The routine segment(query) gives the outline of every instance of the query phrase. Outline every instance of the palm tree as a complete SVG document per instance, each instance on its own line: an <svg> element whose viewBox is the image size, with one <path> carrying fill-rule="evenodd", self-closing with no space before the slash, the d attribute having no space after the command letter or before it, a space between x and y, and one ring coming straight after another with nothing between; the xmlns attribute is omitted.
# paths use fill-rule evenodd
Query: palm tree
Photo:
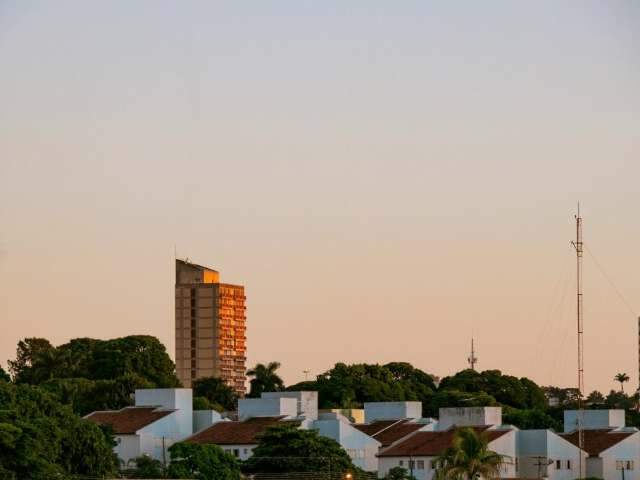
<svg viewBox="0 0 640 480"><path fill-rule="evenodd" d="M506 457L490 450L488 446L489 440L485 433L477 433L473 428L463 428L455 432L452 441L452 445L441 454L436 460L436 475L439 480L477 480L481 477L485 480L500 478L501 469Z"/></svg>
<svg viewBox="0 0 640 480"><path fill-rule="evenodd" d="M614 380L620 383L621 387L621 392L624 392L624 382L628 382L631 378L625 373L619 373L615 375Z"/></svg>
<svg viewBox="0 0 640 480"><path fill-rule="evenodd" d="M265 365L259 363L254 367L246 372L249 377L253 377L250 381L250 391L247 397L259 397L262 392L277 391L284 390L284 384L282 379L277 375L276 371L280 366L280 362L270 362Z"/></svg>

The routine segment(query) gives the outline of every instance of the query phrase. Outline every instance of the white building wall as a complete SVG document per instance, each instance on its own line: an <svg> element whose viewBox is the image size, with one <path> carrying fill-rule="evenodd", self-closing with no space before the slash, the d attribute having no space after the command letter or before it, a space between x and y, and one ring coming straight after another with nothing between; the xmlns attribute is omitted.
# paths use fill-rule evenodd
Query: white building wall
<svg viewBox="0 0 640 480"><path fill-rule="evenodd" d="M581 412L582 416L582 424L584 429L622 428L625 426L625 414L624 410L617 409L613 410L584 410ZM579 410L564 410L564 432L571 432L577 429Z"/></svg>
<svg viewBox="0 0 640 480"><path fill-rule="evenodd" d="M602 477L605 480L622 480L623 476L622 470L618 470L616 466L616 462L620 461L624 462L633 461L633 470L624 470L624 480L640 480L639 472L640 466L640 432L637 432L610 448L600 453L602 461Z"/></svg>
<svg viewBox="0 0 640 480"><path fill-rule="evenodd" d="M254 444L239 444L237 445L219 445L224 451L230 454L235 456L243 461L251 457L253 453L253 449L258 445Z"/></svg>
<svg viewBox="0 0 640 480"><path fill-rule="evenodd" d="M517 435L518 476L522 478L533 478L546 477L552 480L573 480L579 476L580 450L571 443L549 430L518 430ZM586 461L586 453L582 452L583 461ZM561 461L558 469L557 460ZM538 462L544 464L539 466Z"/></svg>
<svg viewBox="0 0 640 480"><path fill-rule="evenodd" d="M317 430L320 435L337 441L349 455L355 465L366 471L378 471L378 460L376 456L381 445L381 443L350 425L347 419L338 414L334 414L335 418L328 418L330 414L323 414L322 418L314 422L311 427Z"/></svg>
<svg viewBox="0 0 640 480"><path fill-rule="evenodd" d="M502 407L461 407L459 408L439 408L439 429L446 430L453 426L477 426L498 425L502 424Z"/></svg>
<svg viewBox="0 0 640 480"><path fill-rule="evenodd" d="M315 420L318 418L318 391L287 391L285 392L265 392L261 394L262 398L270 399L275 398L295 398L297 402L297 416L303 416L308 419Z"/></svg>
<svg viewBox="0 0 640 480"><path fill-rule="evenodd" d="M163 424L163 427L152 427L155 428L165 428L164 425L167 425L171 432L166 434L160 432L160 436L170 437L177 441L192 435L193 431L192 396L192 389L181 388L177 389L137 389L135 392L135 406L156 406L168 409L177 410L168 417L172 417L167 424L161 422L169 418L167 417L151 425Z"/></svg>
<svg viewBox="0 0 640 480"><path fill-rule="evenodd" d="M435 472L431 463L437 458L432 456L430 457L413 456L411 457L380 457L378 460L378 477L385 477L391 468L400 466L410 471L417 480L433 480ZM489 448L497 453L508 457L501 473L501 478L516 478L515 458L516 452L516 430L512 430L499 438L489 443ZM410 461L414 462L414 468L410 469ZM419 468L421 461L424 468Z"/></svg>
<svg viewBox="0 0 640 480"><path fill-rule="evenodd" d="M240 421L255 417L280 416L288 416L297 417L298 406L296 398L249 398L238 400L238 416Z"/></svg>
<svg viewBox="0 0 640 480"><path fill-rule="evenodd" d="M422 406L421 402L415 401L410 401L402 402L364 402L365 419L365 423L369 423L378 420L392 420L408 418L422 418Z"/></svg>
<svg viewBox="0 0 640 480"><path fill-rule="evenodd" d="M196 433L222 420L220 413L214 410L197 410L193 412L193 433Z"/></svg>
<svg viewBox="0 0 640 480"><path fill-rule="evenodd" d="M115 436L116 445L113 450L124 465L127 466L127 462L142 455L140 437L134 434L135 435L119 435Z"/></svg>

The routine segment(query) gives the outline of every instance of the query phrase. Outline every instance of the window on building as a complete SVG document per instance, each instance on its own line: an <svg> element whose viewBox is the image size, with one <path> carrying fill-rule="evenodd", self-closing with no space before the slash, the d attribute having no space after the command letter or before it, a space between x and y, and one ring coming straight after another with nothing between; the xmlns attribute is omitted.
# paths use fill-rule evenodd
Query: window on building
<svg viewBox="0 0 640 480"><path fill-rule="evenodd" d="M414 460L410 460L409 463L409 468L410 470L414 470L415 468L415 462Z"/></svg>
<svg viewBox="0 0 640 480"><path fill-rule="evenodd" d="M239 457L239 451L240 453L239 449L233 449L233 454L235 457Z"/></svg>
<svg viewBox="0 0 640 480"><path fill-rule="evenodd" d="M629 470L634 470L634 461L626 461L626 469Z"/></svg>
<svg viewBox="0 0 640 480"><path fill-rule="evenodd" d="M429 463L430 467L430 469L435 470L437 467L437 462L435 460L431 460Z"/></svg>
<svg viewBox="0 0 640 480"><path fill-rule="evenodd" d="M556 469L559 469L557 470L561 469L561 460L556 460Z"/></svg>
<svg viewBox="0 0 640 480"><path fill-rule="evenodd" d="M246 456L248 454L248 450L249 449L245 448L244 447L243 452Z"/></svg>
<svg viewBox="0 0 640 480"><path fill-rule="evenodd" d="M425 464L424 465L424 460L418 460L417 463L417 469L420 470L424 470Z"/></svg>
<svg viewBox="0 0 640 480"><path fill-rule="evenodd" d="M404 461L403 460L399 460L399 466L403 467L402 466L404 465Z"/></svg>
<svg viewBox="0 0 640 480"><path fill-rule="evenodd" d="M617 460L616 463L616 470L622 470L624 465L624 462L620 460Z"/></svg>
<svg viewBox="0 0 640 480"><path fill-rule="evenodd" d="M571 464L571 460L567 460L566 463L566 468L570 470L572 468Z"/></svg>

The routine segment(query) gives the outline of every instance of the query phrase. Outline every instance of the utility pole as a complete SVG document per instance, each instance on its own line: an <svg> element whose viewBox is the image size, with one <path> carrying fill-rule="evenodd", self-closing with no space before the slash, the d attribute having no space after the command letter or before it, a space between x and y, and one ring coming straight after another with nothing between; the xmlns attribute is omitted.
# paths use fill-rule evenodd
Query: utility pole
<svg viewBox="0 0 640 480"><path fill-rule="evenodd" d="M582 397L584 389L583 332L583 286L582 282L583 256L582 221L580 214L580 208L579 203L576 218L576 240L572 244L576 251L577 295L577 329L578 337L577 341L578 351L578 407L577 418L578 446L582 451L584 448L583 413L583 402ZM583 471L583 463L582 454L579 457L579 478L584 478Z"/></svg>
<svg viewBox="0 0 640 480"><path fill-rule="evenodd" d="M475 366L478 360L479 359L475 356L474 341L473 337L472 336L471 343L471 351L470 355L467 360L469 364L471 369L475 371Z"/></svg>

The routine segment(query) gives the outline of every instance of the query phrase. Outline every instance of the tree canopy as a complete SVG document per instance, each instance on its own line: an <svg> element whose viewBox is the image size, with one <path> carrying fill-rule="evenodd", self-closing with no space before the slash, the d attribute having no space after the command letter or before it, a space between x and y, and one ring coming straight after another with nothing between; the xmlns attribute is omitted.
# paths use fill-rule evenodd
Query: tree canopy
<svg viewBox="0 0 640 480"><path fill-rule="evenodd" d="M330 472L339 473L354 472L358 469L352 464L351 459L347 453L335 440L320 436L316 430L301 430L295 422L279 424L269 428L259 436L259 442L253 451L253 455L243 464L243 470L247 473L319 472Z"/></svg>
<svg viewBox="0 0 640 480"><path fill-rule="evenodd" d="M0 477L10 479L18 479L63 478L70 475L79 475L101 477L116 472L117 460L112 449L114 444L111 436L106 430L91 422L82 419L75 415L68 406L60 404L52 395L40 387L6 382L0 382Z"/></svg>
<svg viewBox="0 0 640 480"><path fill-rule="evenodd" d="M136 388L165 388L178 386L179 382L174 372L174 365L167 353L163 344L155 337L139 335L109 340L99 340L87 338L78 338L57 347L52 346L48 340L40 338L26 338L18 343L16 358L8 364L15 383L39 385L53 394L63 403L68 404L78 413L82 415L95 410L116 409L132 404L132 395Z"/></svg>
<svg viewBox="0 0 640 480"><path fill-rule="evenodd" d="M372 364L359 364L347 365L343 363L337 363L333 368L318 376L315 381L304 382L288 387L288 390L309 389L319 391L319 408L345 408L362 407L364 402L379 401L398 401L405 400L422 401L424 406L430 399L436 388L432 376L404 362L395 362L384 365Z"/></svg>
<svg viewBox="0 0 640 480"><path fill-rule="evenodd" d="M246 396L255 398L259 397L263 392L284 391L284 383L280 376L276 372L280 367L280 363L275 361L264 364L259 363L254 367L246 372L247 376L251 377L250 384L250 393Z"/></svg>
<svg viewBox="0 0 640 480"><path fill-rule="evenodd" d="M240 467L238 462L235 457L230 454L224 452L219 446L210 444L196 444L183 442L173 444L169 449L171 460L167 473L167 478L207 480L213 479L220 480L240 480Z"/></svg>
<svg viewBox="0 0 640 480"><path fill-rule="evenodd" d="M220 411L236 409L237 397L237 393L221 379L217 377L205 377L194 381L193 385L194 405L203 399L207 402L199 404L200 409L214 409ZM196 401L197 398L201 400Z"/></svg>

